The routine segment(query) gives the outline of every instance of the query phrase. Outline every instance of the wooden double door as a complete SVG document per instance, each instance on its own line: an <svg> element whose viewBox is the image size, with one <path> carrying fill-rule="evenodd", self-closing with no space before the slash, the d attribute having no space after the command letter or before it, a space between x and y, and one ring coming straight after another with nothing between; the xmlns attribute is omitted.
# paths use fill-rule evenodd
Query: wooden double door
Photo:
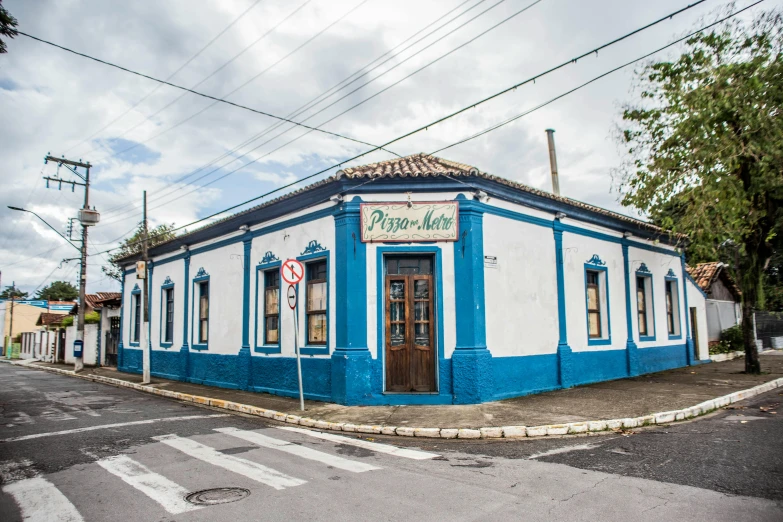
<svg viewBox="0 0 783 522"><path fill-rule="evenodd" d="M433 312L434 286L432 265L433 261L432 257L388 257L386 258L385 289L386 367L386 390L394 392L436 392L435 374L437 349L434 340L435 321Z"/></svg>

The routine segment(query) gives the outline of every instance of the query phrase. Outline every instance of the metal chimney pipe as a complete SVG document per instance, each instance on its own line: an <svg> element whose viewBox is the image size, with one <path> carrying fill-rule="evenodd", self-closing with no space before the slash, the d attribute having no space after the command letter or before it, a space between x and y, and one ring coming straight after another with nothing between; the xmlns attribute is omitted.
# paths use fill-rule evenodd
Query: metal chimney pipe
<svg viewBox="0 0 783 522"><path fill-rule="evenodd" d="M550 162L552 182L552 191L556 196L560 196L559 181L556 155L554 139L554 129L546 129Z"/></svg>

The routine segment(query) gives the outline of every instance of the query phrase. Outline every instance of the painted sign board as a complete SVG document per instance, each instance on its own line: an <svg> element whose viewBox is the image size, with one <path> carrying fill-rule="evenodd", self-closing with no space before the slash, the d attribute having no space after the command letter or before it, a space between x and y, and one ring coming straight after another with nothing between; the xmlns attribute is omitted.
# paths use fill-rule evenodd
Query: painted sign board
<svg viewBox="0 0 783 522"><path fill-rule="evenodd" d="M304 267L301 262L295 259L289 259L281 264L281 276L285 282L291 285L298 284L304 276Z"/></svg>
<svg viewBox="0 0 783 522"><path fill-rule="evenodd" d="M360 210L362 242L412 242L435 241L457 241L459 233L459 206L457 201L444 201L442 202L407 202L363 203Z"/></svg>

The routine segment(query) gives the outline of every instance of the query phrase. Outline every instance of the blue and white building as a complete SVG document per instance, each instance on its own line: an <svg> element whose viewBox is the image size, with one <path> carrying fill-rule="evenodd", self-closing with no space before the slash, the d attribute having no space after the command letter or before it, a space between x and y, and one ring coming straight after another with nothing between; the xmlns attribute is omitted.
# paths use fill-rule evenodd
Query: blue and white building
<svg viewBox="0 0 783 522"><path fill-rule="evenodd" d="M298 393L294 341L294 313L298 318L305 396L310 399L357 405L478 403L691 365L708 359L704 312L704 296L685 273L683 252L674 246L676 238L651 224L481 172L478 168L430 156L418 155L344 170L329 178L151 248L147 271L150 284L148 333L152 375L215 386L294 396ZM135 271L136 257L127 257L125 262L119 370L142 371L141 290ZM289 309L279 267L287 259L298 259L305 267L296 310Z"/></svg>

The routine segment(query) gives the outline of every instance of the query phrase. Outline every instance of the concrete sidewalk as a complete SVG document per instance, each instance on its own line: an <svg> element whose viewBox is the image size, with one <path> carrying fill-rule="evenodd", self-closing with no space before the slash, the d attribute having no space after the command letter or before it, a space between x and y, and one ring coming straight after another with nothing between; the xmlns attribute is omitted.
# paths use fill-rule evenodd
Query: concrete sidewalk
<svg viewBox="0 0 783 522"><path fill-rule="evenodd" d="M697 415L742 399L745 395L735 393L767 383L769 390L783 383L783 351L770 351L761 355L762 375L744 375L744 359L683 368L632 378L601 383L478 405L352 407L306 400L306 412L300 412L298 399L260 393L237 391L155 378L145 391L166 390L165 395L182 394L210 399L213 406L224 401L261 409L275 414L266 416L283 420L291 416L307 418L306 427L320 420L317 427L355 431L342 425L392 427L391 431L401 427L420 427L455 431L459 429L476 430L483 427L522 427L561 426L601 420L623 419L633 426L629 419L639 419L638 424L649 423L640 419L662 412L685 410L720 397L724 398L712 407L703 406L684 418ZM86 378L112 379L137 384L141 382L141 375L123 373L107 368L87 368L79 376ZM30 366L62 371L72 369L70 365L35 363ZM621 427L610 423L606 428ZM732 401L725 398L734 394Z"/></svg>

